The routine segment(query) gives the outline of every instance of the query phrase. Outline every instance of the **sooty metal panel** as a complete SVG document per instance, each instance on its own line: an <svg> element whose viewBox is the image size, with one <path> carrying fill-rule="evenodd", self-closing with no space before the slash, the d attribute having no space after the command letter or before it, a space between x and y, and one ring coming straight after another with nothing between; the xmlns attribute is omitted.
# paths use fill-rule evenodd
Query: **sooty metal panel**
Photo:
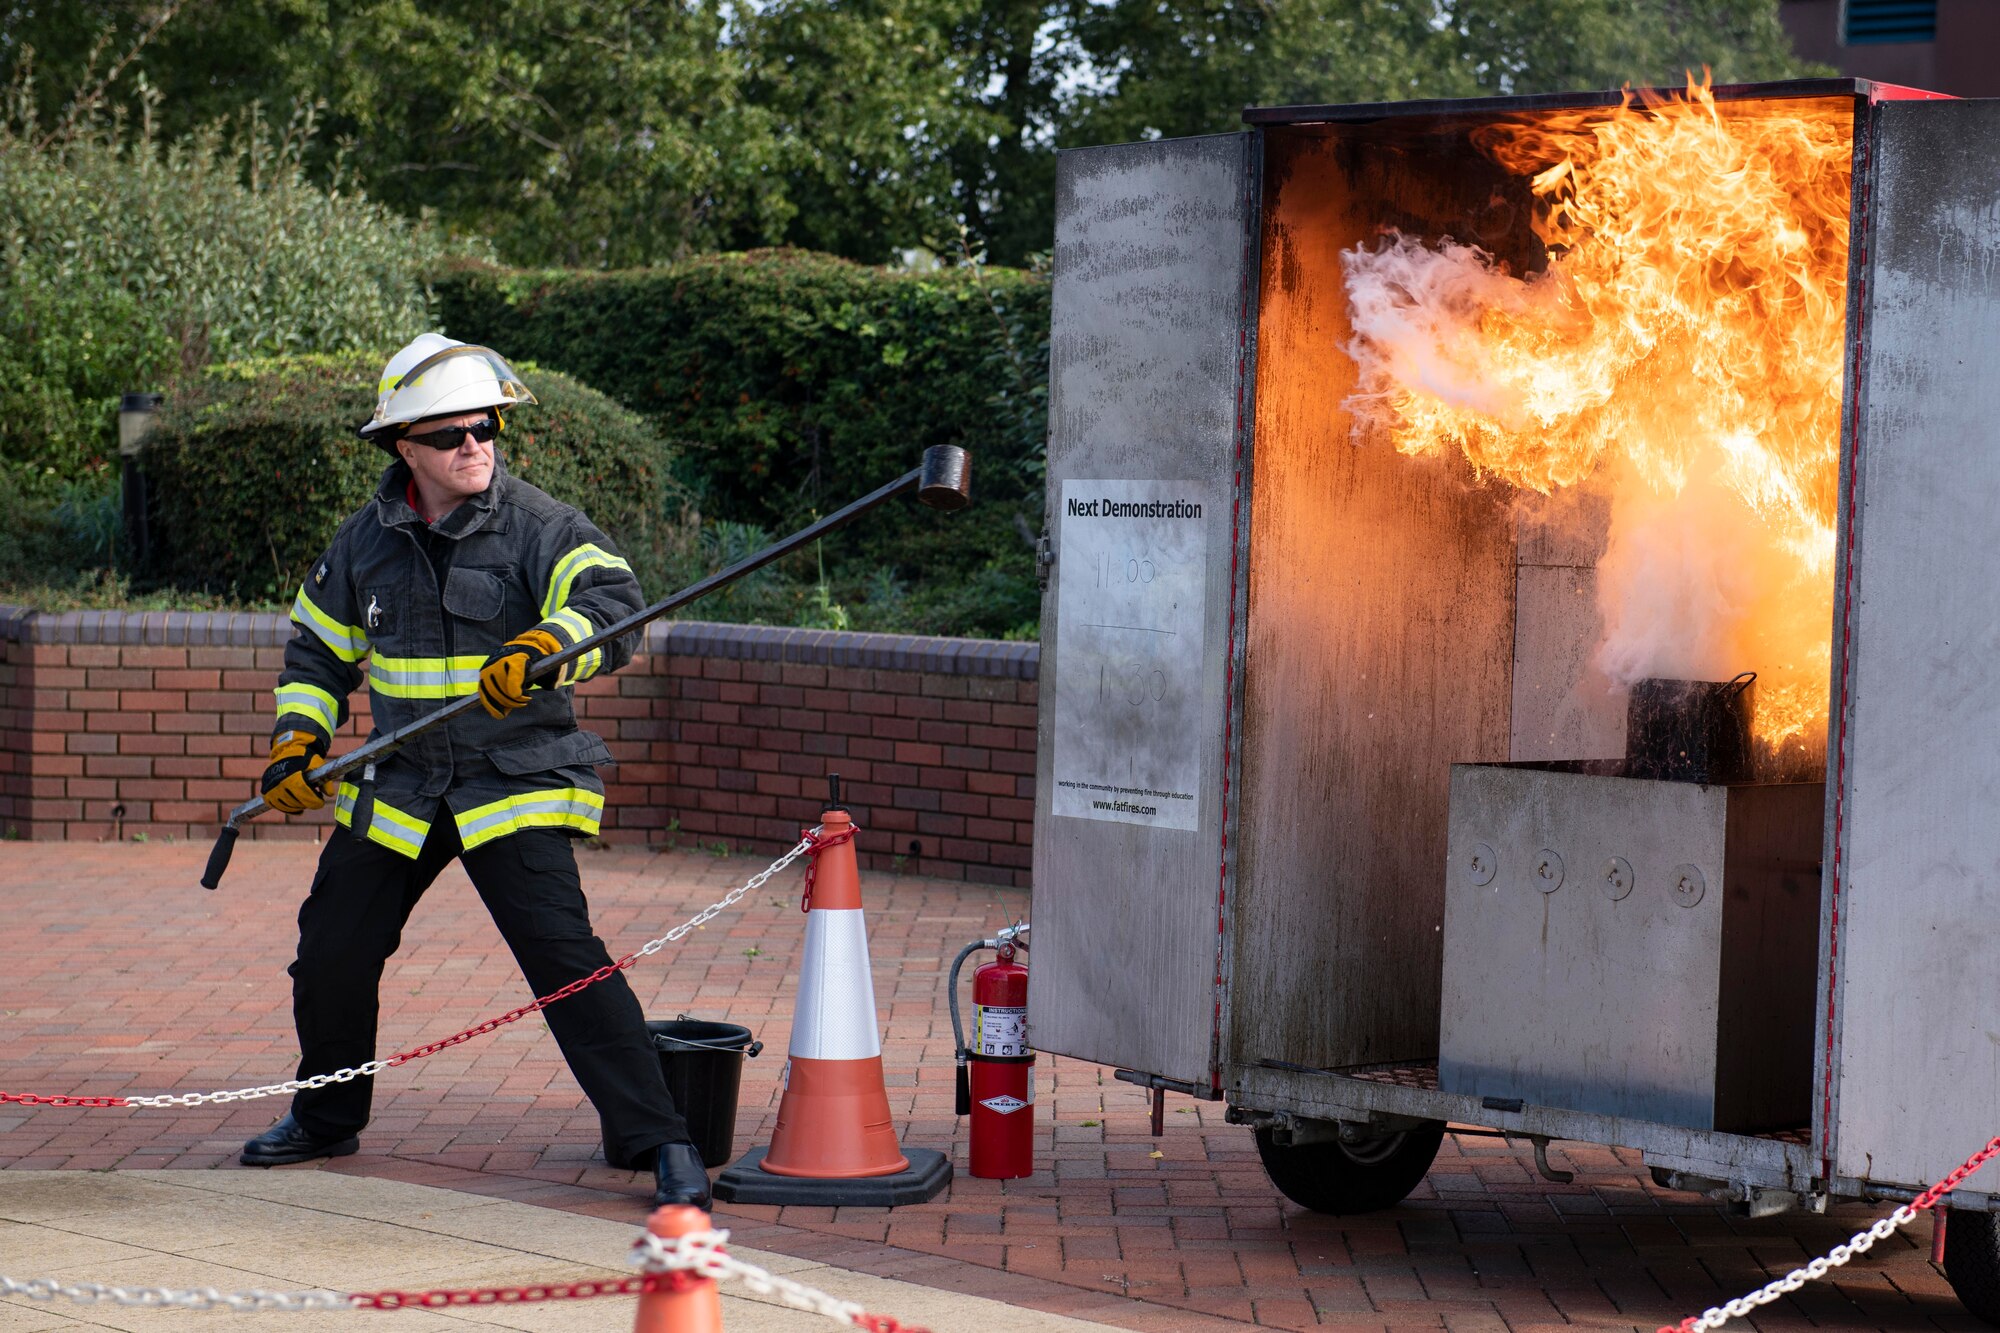
<svg viewBox="0 0 2000 1333"><path fill-rule="evenodd" d="M1046 526L1055 560L1044 597L1033 892L1035 982L1029 1013L1036 1048L1209 1087L1213 1074L1227 676L1232 601L1233 509L1248 306L1254 137L1244 134L1068 151L1058 158Z"/></svg>
<svg viewBox="0 0 2000 1333"><path fill-rule="evenodd" d="M1607 758L1623 755L1628 691L1614 686L1596 666L1596 649L1603 632L1596 567L1609 539L1609 494L1593 489L1518 500L1517 580L1510 759L1517 761Z"/></svg>
<svg viewBox="0 0 2000 1333"><path fill-rule="evenodd" d="M1865 306L1861 313L1860 414L1848 481L1855 501L1842 549L1844 613L1834 628L1847 742L1829 777L1840 783L1827 881L1842 936L1830 957L1836 1018L1818 1034L1822 1050L1834 1043L1833 1167L1839 1177L1918 1187L1944 1173L1992 1136L2000 1086L2000 744L2000 147L2000 101L1885 102L1871 109L1873 174L1868 184ZM2000 1188L2000 1172L1990 1165L1970 1182L1976 1191Z"/></svg>
<svg viewBox="0 0 2000 1333"><path fill-rule="evenodd" d="M1243 713L1240 862L1234 893L1225 1072L1271 1060L1317 1068L1430 1057L1436 1050L1449 765L1508 758L1516 564L1515 520L1503 496L1477 484L1462 460L1406 459L1384 441L1355 441L1345 399L1357 387L1340 254L1391 221L1444 233L1505 183L1483 171L1461 132L1389 139L1369 127L1268 131L1255 405L1256 438Z"/></svg>

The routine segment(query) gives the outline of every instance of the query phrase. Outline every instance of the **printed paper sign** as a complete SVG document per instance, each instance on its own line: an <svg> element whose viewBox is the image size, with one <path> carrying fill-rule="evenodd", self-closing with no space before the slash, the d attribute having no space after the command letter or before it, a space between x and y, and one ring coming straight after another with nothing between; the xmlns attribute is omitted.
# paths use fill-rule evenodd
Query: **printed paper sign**
<svg viewBox="0 0 2000 1333"><path fill-rule="evenodd" d="M977 1006L978 1053L989 1056L1018 1056L1030 1054L1027 1043L1027 1011L1024 1007Z"/></svg>
<svg viewBox="0 0 2000 1333"><path fill-rule="evenodd" d="M1200 698L1204 652L1204 596L1209 526L1220 519L1208 487L1194 482L1073 480L1063 482L1059 523L1058 606L1060 657L1054 744L1053 814L1192 831L1199 826L1201 776Z"/></svg>

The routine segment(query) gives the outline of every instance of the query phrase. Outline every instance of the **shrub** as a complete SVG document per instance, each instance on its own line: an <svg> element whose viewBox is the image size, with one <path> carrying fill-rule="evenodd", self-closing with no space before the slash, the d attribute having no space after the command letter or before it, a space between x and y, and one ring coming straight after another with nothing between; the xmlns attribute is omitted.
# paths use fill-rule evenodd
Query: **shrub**
<svg viewBox="0 0 2000 1333"><path fill-rule="evenodd" d="M187 383L163 404L145 458L153 491L159 564L154 572L184 589L206 589L249 599L288 599L343 517L364 503L377 486L388 457L354 432L375 406L375 386L386 352L278 358L222 365ZM694 559L682 492L672 479L672 452L645 420L563 374L517 362L540 403L513 416L498 446L511 473L582 509L623 548L650 596L661 596Z"/></svg>
<svg viewBox="0 0 2000 1333"><path fill-rule="evenodd" d="M0 464L31 488L49 491L63 480L108 472L115 443L115 402L123 390L162 390L213 361L308 351L328 352L392 344L430 323L430 295L420 277L454 251L430 229L396 217L334 181L324 188L307 181L301 159L316 132L309 108L279 129L254 112L232 125L215 124L169 145L156 137L149 114L136 121L90 116L45 133L35 121L29 91L19 84L0 120L0 377L9 407L0 417Z"/></svg>
<svg viewBox="0 0 2000 1333"><path fill-rule="evenodd" d="M918 464L924 446L960 444L973 453L974 506L944 517L906 500L887 507L824 543L828 582L865 628L996 635L1031 630L1038 606L1032 547L1041 522L1048 313L1048 286L1037 274L967 266L926 273L894 272L794 250L703 257L664 268L618 273L518 272L477 265L460 266L433 281L447 332L566 371L651 417L677 446L681 475L707 517L786 534Z"/></svg>

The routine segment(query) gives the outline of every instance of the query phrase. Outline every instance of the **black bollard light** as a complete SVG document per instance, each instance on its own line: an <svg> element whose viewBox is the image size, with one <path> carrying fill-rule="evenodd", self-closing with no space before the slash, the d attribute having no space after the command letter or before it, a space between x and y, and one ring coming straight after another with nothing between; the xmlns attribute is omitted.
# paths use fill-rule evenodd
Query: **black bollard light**
<svg viewBox="0 0 2000 1333"><path fill-rule="evenodd" d="M142 457L146 441L153 428L156 411L164 400L160 393L127 392L122 395L117 415L118 450L121 462L122 518L125 544L135 569L144 569L150 558L150 536L148 514L148 491Z"/></svg>

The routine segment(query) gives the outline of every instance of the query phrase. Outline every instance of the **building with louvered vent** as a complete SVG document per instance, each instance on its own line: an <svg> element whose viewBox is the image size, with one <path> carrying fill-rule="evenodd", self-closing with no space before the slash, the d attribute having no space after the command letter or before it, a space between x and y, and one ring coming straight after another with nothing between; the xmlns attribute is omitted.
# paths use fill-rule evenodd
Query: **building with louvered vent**
<svg viewBox="0 0 2000 1333"><path fill-rule="evenodd" d="M1781 17L1801 57L1830 64L1847 75L1918 87L1964 97L2000 97L2000 0L1781 0Z"/></svg>

